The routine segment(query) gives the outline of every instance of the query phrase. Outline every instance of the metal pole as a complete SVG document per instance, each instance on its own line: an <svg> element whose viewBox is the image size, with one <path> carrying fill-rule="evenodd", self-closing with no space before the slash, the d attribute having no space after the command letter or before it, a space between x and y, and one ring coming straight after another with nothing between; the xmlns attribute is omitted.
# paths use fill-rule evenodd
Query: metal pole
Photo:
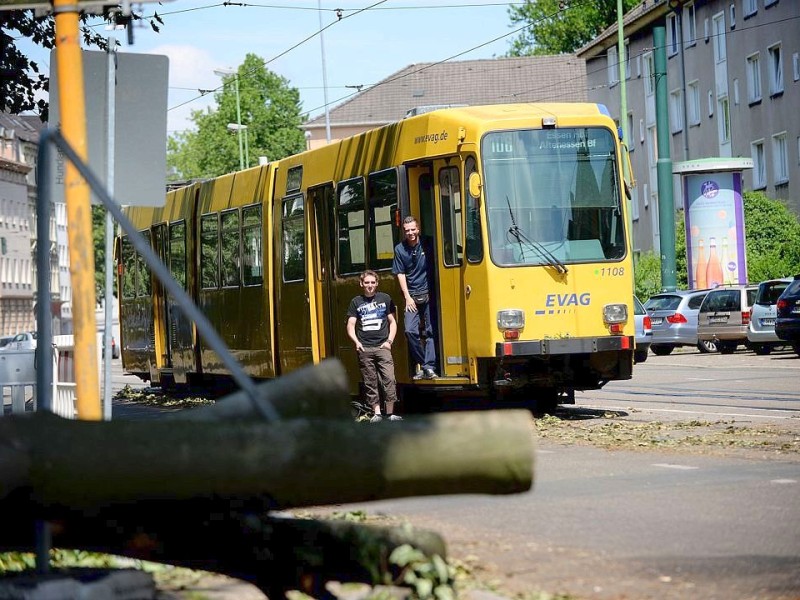
<svg viewBox="0 0 800 600"><path fill-rule="evenodd" d="M111 370L113 355L111 344L113 321L113 286L112 269L113 247L113 219L110 212L106 210L105 227L105 258L104 262L105 276L105 319L103 350L104 383L103 388L103 416L105 420L112 420L112 403L111 399L112 375ZM115 166L115 129L116 39L111 35L108 39L107 68L107 162L106 185L110 195L114 198L115 182L114 178Z"/></svg>
<svg viewBox="0 0 800 600"><path fill-rule="evenodd" d="M247 126L243 126L245 127L245 161L248 168L249 168L249 129Z"/></svg>
<svg viewBox="0 0 800 600"><path fill-rule="evenodd" d="M36 351L36 390L38 411L52 411L53 370L52 320L50 293L50 246L51 184L50 171L51 157L54 149L49 141L49 132L45 128L42 132L38 153L36 214L37 218L37 245L36 250L37 272L37 321L38 341ZM52 543L49 522L37 520L34 525L36 570L41 573L49 572L49 553Z"/></svg>
<svg viewBox="0 0 800 600"><path fill-rule="evenodd" d="M626 71L627 64L624 41L623 7L622 0L617 0L617 25L618 31L617 42L619 63L620 107L620 128L622 132L622 139L627 152L629 137L631 133L628 128L627 113L627 104ZM631 247L634 247L634 240L631 202L637 200L629 199L628 206L626 224L631 242ZM629 169L629 161L626 155L623 160L623 175L625 182L629 184L632 178Z"/></svg>
<svg viewBox="0 0 800 600"><path fill-rule="evenodd" d="M68 222L70 270L73 293L73 316L75 327L75 367L76 398L78 417L87 420L100 420L102 416L98 392L97 347L95 313L96 300L94 274L95 268L92 234L89 187L72 162L66 165L65 194ZM82 58L81 54L78 5L72 0L54 0L57 65L63 136L81 159L85 160L87 148Z"/></svg>
<svg viewBox="0 0 800 600"><path fill-rule="evenodd" d="M244 170L243 138L242 133L241 113L240 102L239 81L238 70L234 75L237 115L237 123L238 129L237 129L239 149L240 170Z"/></svg>
<svg viewBox="0 0 800 600"><path fill-rule="evenodd" d="M670 151L670 140L668 106L666 43L665 26L660 25L653 28L656 105L657 137L658 157L657 163L658 205L660 239L661 270L662 288L666 291L672 291L676 289L675 219L672 173L672 163Z"/></svg>
<svg viewBox="0 0 800 600"><path fill-rule="evenodd" d="M328 144L331 142L331 135L328 102L327 84L326 65L324 42L322 30L323 29L321 0L318 0L318 11L320 31L321 56L322 62L323 89L325 110L326 140Z"/></svg>

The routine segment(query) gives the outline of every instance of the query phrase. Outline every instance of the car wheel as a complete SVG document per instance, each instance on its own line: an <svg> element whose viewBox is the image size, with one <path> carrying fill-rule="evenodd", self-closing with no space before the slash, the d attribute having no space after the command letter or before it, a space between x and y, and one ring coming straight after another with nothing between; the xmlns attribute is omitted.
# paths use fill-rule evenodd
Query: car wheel
<svg viewBox="0 0 800 600"><path fill-rule="evenodd" d="M733 354L737 348L738 344L734 342L717 342L717 348L721 354Z"/></svg>
<svg viewBox="0 0 800 600"><path fill-rule="evenodd" d="M645 362L647 359L647 350L638 350L634 352L634 363L636 364Z"/></svg>
<svg viewBox="0 0 800 600"><path fill-rule="evenodd" d="M712 353L717 352L717 344L710 340L702 340L697 342L697 346L698 350L702 353Z"/></svg>
<svg viewBox="0 0 800 600"><path fill-rule="evenodd" d="M654 354L660 356L669 355L674 350L674 346L668 345L651 345L650 349L651 349Z"/></svg>
<svg viewBox="0 0 800 600"><path fill-rule="evenodd" d="M771 347L766 344L753 344L752 347L753 352L757 355L769 355L771 351Z"/></svg>
<svg viewBox="0 0 800 600"><path fill-rule="evenodd" d="M795 353L799 356L800 356L800 342L798 342L792 344L792 347Z"/></svg>

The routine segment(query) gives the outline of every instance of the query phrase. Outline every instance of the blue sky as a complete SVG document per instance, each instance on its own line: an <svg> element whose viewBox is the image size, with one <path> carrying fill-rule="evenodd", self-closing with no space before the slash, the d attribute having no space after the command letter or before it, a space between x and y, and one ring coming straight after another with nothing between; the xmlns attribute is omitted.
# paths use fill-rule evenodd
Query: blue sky
<svg viewBox="0 0 800 600"><path fill-rule="evenodd" d="M322 53L319 35L321 13L323 31L329 107L355 91L350 86L370 86L412 63L489 58L505 55L515 34L508 15L509 3L484 0L265 0L258 2L242 2L243 6L223 6L222 2L173 0L162 4L141 4L145 15L157 11L165 23L157 35L146 26L134 29L134 46L128 46L125 31L105 32L123 42L121 50L167 55L170 60L168 131L172 133L192 126L187 119L192 109L201 109L213 103L211 95L200 97L198 90L216 89L222 82L213 69L239 66L247 53L255 53L267 61L269 69L287 79L290 85L300 90L303 111L314 117L324 112ZM335 8L342 8L342 20L337 19Z"/></svg>

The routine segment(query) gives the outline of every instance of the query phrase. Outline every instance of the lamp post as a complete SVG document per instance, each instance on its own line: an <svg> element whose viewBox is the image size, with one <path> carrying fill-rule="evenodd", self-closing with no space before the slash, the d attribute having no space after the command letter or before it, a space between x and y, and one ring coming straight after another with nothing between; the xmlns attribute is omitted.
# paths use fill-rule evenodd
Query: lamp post
<svg viewBox="0 0 800 600"><path fill-rule="evenodd" d="M244 163L248 169L249 167L249 148L248 127L249 126L235 123L229 123L226 128L230 131L237 131L241 142L241 131L244 130L244 148L245 152L244 157ZM241 147L240 152L241 154Z"/></svg>
<svg viewBox="0 0 800 600"><path fill-rule="evenodd" d="M237 124L239 151L240 170L244 170L243 138L242 137L241 110L240 105L239 82L238 73L236 70L227 68L214 69L214 73L221 77L226 76L233 76L234 80L237 115ZM230 125L228 127L230 130Z"/></svg>

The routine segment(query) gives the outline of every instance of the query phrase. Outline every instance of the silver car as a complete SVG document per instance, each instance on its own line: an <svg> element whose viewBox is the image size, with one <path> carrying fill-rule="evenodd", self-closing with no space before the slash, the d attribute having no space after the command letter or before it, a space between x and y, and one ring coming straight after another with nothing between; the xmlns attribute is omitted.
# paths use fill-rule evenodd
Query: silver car
<svg viewBox="0 0 800 600"><path fill-rule="evenodd" d="M751 309L758 289L757 285L735 285L733 286L720 286L708 292L701 305L698 314L698 339L714 341L719 352L723 354L732 354L740 344L748 344L747 335L751 313Z"/></svg>
<svg viewBox="0 0 800 600"><path fill-rule="evenodd" d="M644 307L638 298L634 296L635 341L634 362L639 363L646 361L649 349L652 339L652 332L651 319Z"/></svg>
<svg viewBox="0 0 800 600"><path fill-rule="evenodd" d="M751 310L751 316L747 334L747 338L751 348L756 354L763 355L769 354L773 347L786 343L779 339L775 333L776 307L777 300L792 280L791 278L764 281L759 285L755 300Z"/></svg>
<svg viewBox="0 0 800 600"><path fill-rule="evenodd" d="M697 317L700 306L708 290L677 290L669 292L664 292L653 295L644 305L650 315L653 332L651 351L657 355L668 355L678 346L695 346L702 352L716 352L716 347L713 341L699 342L697 334Z"/></svg>

